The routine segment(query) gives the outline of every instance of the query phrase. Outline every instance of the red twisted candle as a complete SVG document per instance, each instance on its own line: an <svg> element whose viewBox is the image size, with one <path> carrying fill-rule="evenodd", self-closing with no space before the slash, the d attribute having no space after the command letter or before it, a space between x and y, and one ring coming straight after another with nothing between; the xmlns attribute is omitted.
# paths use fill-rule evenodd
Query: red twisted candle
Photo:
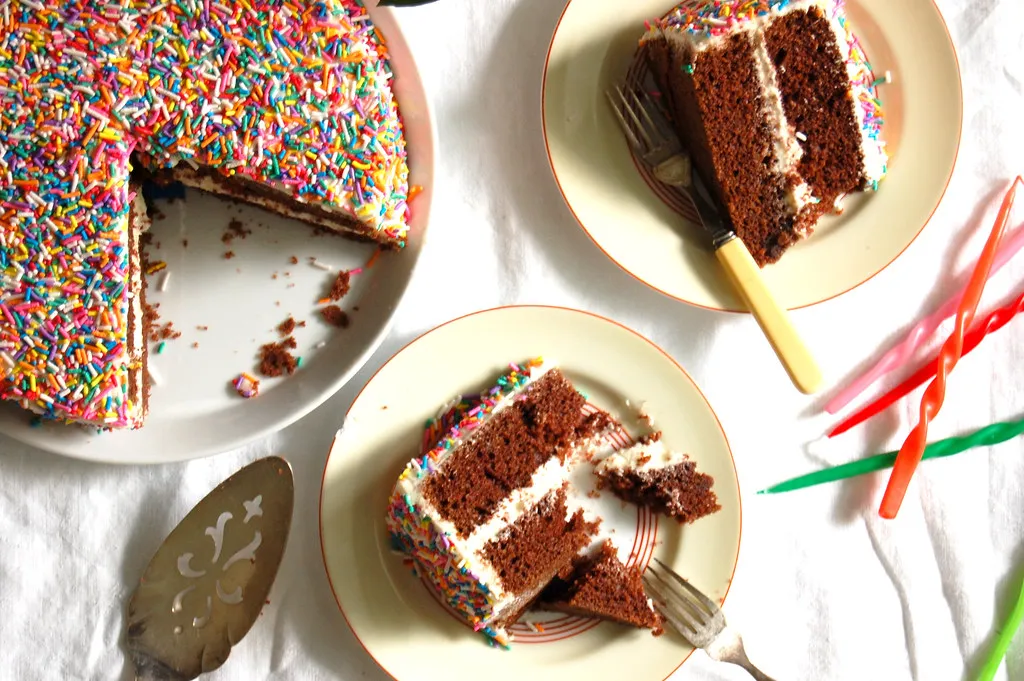
<svg viewBox="0 0 1024 681"><path fill-rule="evenodd" d="M936 376L926 389L921 401L919 422L909 434L898 454L879 508L879 515L884 518L894 518L898 512L914 473L921 460L926 444L928 425L941 408L945 395L946 377L955 366L962 354L965 334L973 319L996 253L997 246L1004 230L1013 204L1018 183L1024 183L1019 175L1013 182L1005 195L991 232L975 267L958 307L953 331L940 350L936 365Z"/></svg>
<svg viewBox="0 0 1024 681"><path fill-rule="evenodd" d="M843 433L884 410L934 376L936 371L936 358L932 358L921 366L915 373L893 388L836 425L827 435L830 438ZM981 343L985 337L1003 327L1018 314L1024 311L1024 291L1014 301L989 313L981 322L975 325L965 337L961 356L965 356Z"/></svg>

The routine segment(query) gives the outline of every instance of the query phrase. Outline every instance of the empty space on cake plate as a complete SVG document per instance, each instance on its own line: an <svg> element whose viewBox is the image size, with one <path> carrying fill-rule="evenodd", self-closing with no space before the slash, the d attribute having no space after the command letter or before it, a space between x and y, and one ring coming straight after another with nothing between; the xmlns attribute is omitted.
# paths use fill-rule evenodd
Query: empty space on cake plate
<svg viewBox="0 0 1024 681"><path fill-rule="evenodd" d="M709 309L740 311L744 309L716 261L706 234L659 197L635 163L605 97L606 90L623 81L634 62L638 41L645 32L644 22L661 17L674 7L672 0L640 0L630 3L604 3L599 0L570 0L554 31L543 76L542 113L545 142L555 181L577 221L600 249L629 274L670 297ZM763 276L780 303L789 309L813 305L851 290L887 267L907 248L925 226L945 192L958 151L962 116L962 95L956 53L942 17L932 0L847 0L846 14L878 78L890 72L892 82L877 86L886 119L881 132L889 153L888 173L877 191L847 196L842 215L823 217L810 237L786 251L779 262L764 267Z"/></svg>
<svg viewBox="0 0 1024 681"><path fill-rule="evenodd" d="M651 430L638 416L641 404L669 447L689 454L699 470L712 476L721 510L686 526L625 504L606 491L595 496L590 465L584 462L571 478L573 494L603 519L599 536L612 538L623 560L643 566L655 555L714 598L726 598L738 556L741 528L740 498L733 456L717 417L698 387L675 361L647 339L617 323L589 313L562 308L522 306L475 313L440 326L407 345L378 371L355 400L336 438L325 467L321 493L320 530L325 567L339 608L363 647L390 676L401 681L428 681L451 678L453 659L464 669L485 668L494 679L549 678L626 678L655 681L666 679L693 651L674 631L655 638L649 631L554 613L531 612L510 629L514 637L509 652L487 646L485 639L448 612L432 589L412 574L400 556L392 552L385 517L395 481L411 458L420 454L426 422L459 395L471 396L491 386L508 365L539 357L559 367L594 407L607 411L625 428L612 434L616 447Z"/></svg>
<svg viewBox="0 0 1024 681"><path fill-rule="evenodd" d="M387 40L395 74L394 89L404 124L412 185L422 186L424 191L413 200L409 239L402 251L382 253L365 272L351 276L351 290L337 303L350 317L347 329L332 325L322 317L323 302L339 272L366 266L377 247L331 234L319 234L309 225L189 189L184 200L156 200L151 242L145 249L151 268L158 260L167 266L147 276L146 303L159 306L155 327L168 337L147 342L152 386L148 418L140 430L111 432L57 423L36 423L33 415L14 404L0 404L0 432L53 453L112 463L163 463L220 453L291 424L325 401L356 373L384 339L419 258L430 216L436 137L429 106L417 69L390 8L370 8L371 17ZM284 340L277 327L290 317L300 324L290 334L297 346L289 351L302 362L292 375L273 379L259 374L260 346ZM231 383L244 372L259 380L258 396L246 400Z"/></svg>

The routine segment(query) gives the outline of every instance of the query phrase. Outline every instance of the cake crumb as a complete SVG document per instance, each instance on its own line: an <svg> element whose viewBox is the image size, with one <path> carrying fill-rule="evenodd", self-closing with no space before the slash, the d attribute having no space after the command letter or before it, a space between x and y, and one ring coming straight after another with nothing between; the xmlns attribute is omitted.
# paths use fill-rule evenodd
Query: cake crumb
<svg viewBox="0 0 1024 681"><path fill-rule="evenodd" d="M305 322L298 322L291 316L288 317L276 328L283 338L291 335L295 328L305 326Z"/></svg>
<svg viewBox="0 0 1024 681"><path fill-rule="evenodd" d="M182 242L183 249L188 247L188 239L183 239Z"/></svg>
<svg viewBox="0 0 1024 681"><path fill-rule="evenodd" d="M197 342L193 342L191 347L194 349L198 349L199 347L199 343Z"/></svg>
<svg viewBox="0 0 1024 681"><path fill-rule="evenodd" d="M341 271L333 281L324 301L339 301L350 291L350 273L347 271Z"/></svg>
<svg viewBox="0 0 1024 681"><path fill-rule="evenodd" d="M224 253L224 258L227 259L231 259L235 257L235 253L232 251L228 251Z"/></svg>
<svg viewBox="0 0 1024 681"><path fill-rule="evenodd" d="M330 325L341 328L348 328L350 321L348 316L338 305L330 305L325 307L321 310L321 314L324 320Z"/></svg>
<svg viewBox="0 0 1024 681"><path fill-rule="evenodd" d="M229 222L227 231L221 236L222 243L229 244L236 238L244 238L253 232L249 229L246 229L241 221L237 218L233 218Z"/></svg>
<svg viewBox="0 0 1024 681"><path fill-rule="evenodd" d="M588 498L595 499L599 498L601 495L599 491L595 489L591 489L586 495Z"/></svg>
<svg viewBox="0 0 1024 681"><path fill-rule="evenodd" d="M289 350L296 348L297 344L293 337L288 337L280 342L266 344L260 347L260 358L259 373L268 377L277 377L285 374L289 375L293 374L298 366L298 361Z"/></svg>
<svg viewBox="0 0 1024 681"><path fill-rule="evenodd" d="M298 264L299 262L298 258L295 255L291 256L289 260L290 264Z"/></svg>
<svg viewBox="0 0 1024 681"><path fill-rule="evenodd" d="M206 325L198 325L196 328L201 331L207 331L210 327Z"/></svg>

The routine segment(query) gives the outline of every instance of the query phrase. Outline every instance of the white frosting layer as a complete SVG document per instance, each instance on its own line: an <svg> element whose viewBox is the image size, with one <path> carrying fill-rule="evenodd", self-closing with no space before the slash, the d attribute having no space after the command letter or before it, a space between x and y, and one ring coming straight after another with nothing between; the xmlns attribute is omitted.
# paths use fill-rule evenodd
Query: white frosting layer
<svg viewBox="0 0 1024 681"><path fill-rule="evenodd" d="M687 461L687 456L683 453L670 450L661 439L647 443L639 443L612 453L601 461L595 468L595 472L600 475L609 473L640 472L654 470L671 467Z"/></svg>
<svg viewBox="0 0 1024 681"><path fill-rule="evenodd" d="M493 596L492 617L496 617L516 599L515 594L508 593L502 588L500 577L492 564L482 553L483 548L503 530L529 511L549 493L561 486L567 476L567 465L554 456L534 472L529 486L515 491L500 504L494 515L467 538L461 538L454 524L442 517L440 512L423 496L421 488L430 477L407 476L399 481L398 489L422 515L429 517L437 530L445 535L451 543L451 550L460 559L465 561L467 569L481 582L487 586ZM458 448L483 429L492 418L513 404L517 397L555 366L547 362L532 368L524 384L498 402L489 414L471 431L455 439L451 448L441 455L434 464L439 471Z"/></svg>
<svg viewBox="0 0 1024 681"><path fill-rule="evenodd" d="M696 54L715 46L736 35L744 35L752 44L756 75L760 83L762 111L772 136L772 170L780 175L800 177L797 168L804 154L792 127L787 120L773 62L766 45L764 29L769 22L792 11L804 10L821 0L806 0L789 5L780 12L772 12L746 22L734 32L713 36L696 33L677 31L662 32L658 27L652 28L645 39L661 34L667 39L691 50ZM795 216L808 204L817 202L808 184L801 178L798 183L787 184L785 200L790 213Z"/></svg>

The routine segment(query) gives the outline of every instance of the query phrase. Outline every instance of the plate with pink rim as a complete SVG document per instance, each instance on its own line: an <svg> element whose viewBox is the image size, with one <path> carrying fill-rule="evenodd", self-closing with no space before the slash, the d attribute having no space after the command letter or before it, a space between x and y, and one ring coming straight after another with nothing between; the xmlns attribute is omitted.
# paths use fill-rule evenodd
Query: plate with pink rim
<svg viewBox="0 0 1024 681"><path fill-rule="evenodd" d="M376 246L318 233L296 221L188 189L185 200L157 201L148 258L165 262L167 268L148 277L147 303L159 305L159 328L169 322L180 336L149 344L152 385L149 414L144 427L136 431L106 432L55 423L34 424L34 416L12 404L0 405L0 432L21 441L64 456L120 464L166 463L221 453L280 429L301 418L336 392L358 371L387 335L425 243L433 196L436 132L428 99L413 56L401 32L395 10L367 3L369 14L386 41L395 78L393 88L403 122L409 159L410 183L424 188L411 202L410 232L404 250L375 257ZM281 340L277 327L289 317L302 324L292 332L302 364L292 376L268 379L257 374L259 346ZM334 328L321 319L319 302L340 270L360 270L341 304L352 321L347 329ZM260 394L255 399L243 399L230 384L244 371L260 378Z"/></svg>
<svg viewBox="0 0 1024 681"><path fill-rule="evenodd" d="M589 469L572 476L573 485L602 520L602 533L611 539L625 562L643 567L655 555L714 597L724 601L736 567L741 533L740 493L731 450L717 417L697 386L670 356L639 334L615 322L590 313L556 307L516 306L478 312L447 323L417 338L385 363L356 398L334 443L325 466L320 499L320 532L324 563L335 598L347 622L366 651L393 678L403 681L431 681L452 678L451 660L459 660L459 669L488 668L488 675L499 680L529 678L629 678L641 681L660 681L673 673L693 650L673 631L654 638L649 632L583 618L550 613L534 612L511 629L514 639L509 653L494 649L444 607L435 591L419 580L391 550L385 524L387 501L398 475L424 442L424 423L455 396L477 392L493 383L510 361L519 363L538 356L558 365L590 401L588 407L609 411L622 425L608 444L623 447L648 429L635 415L641 402L669 446L688 453L702 471L712 475L721 510L686 526L665 520L593 490Z"/></svg>
<svg viewBox="0 0 1024 681"><path fill-rule="evenodd" d="M543 134L553 175L567 205L584 231L610 259L641 282L677 300L714 310L745 311L711 251L706 238L686 210L667 199L631 155L605 98L605 91L635 69L634 59L645 22L662 16L674 6L672 0L638 0L628 3L608 3L597 0L569 0L555 29L544 68L542 91ZM890 72L891 82L877 86L885 117L882 133L890 156L888 174L877 191L847 197L842 215L823 218L809 238L789 249L779 262L762 269L767 284L784 307L799 308L825 301L857 287L887 267L907 249L928 222L944 194L957 157L962 125L962 91L956 52L943 19L933 0L846 0L847 16L877 76Z"/></svg>

